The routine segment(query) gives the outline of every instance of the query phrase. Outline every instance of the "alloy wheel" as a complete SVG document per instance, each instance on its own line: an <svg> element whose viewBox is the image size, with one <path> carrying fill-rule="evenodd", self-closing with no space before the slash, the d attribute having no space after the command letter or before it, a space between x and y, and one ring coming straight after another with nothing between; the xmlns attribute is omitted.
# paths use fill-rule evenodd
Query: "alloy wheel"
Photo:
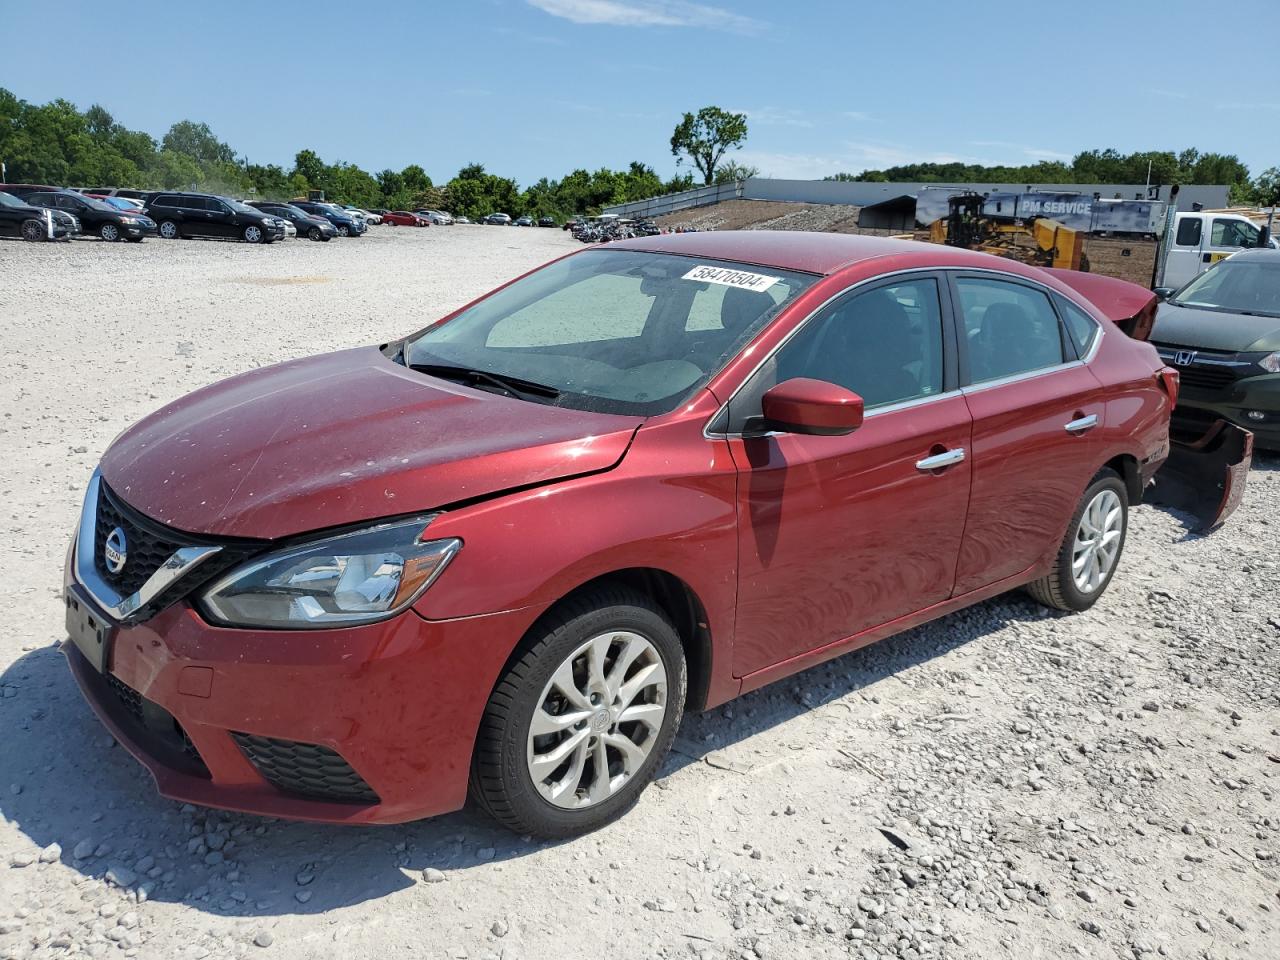
<svg viewBox="0 0 1280 960"><path fill-rule="evenodd" d="M530 777L541 796L556 807L578 809L596 806L617 793L636 775L652 751L668 709L666 668L655 645L645 637L632 631L612 631L595 636L578 647L556 669L535 706L527 743L527 766Z"/></svg>
<svg viewBox="0 0 1280 960"><path fill-rule="evenodd" d="M160 224L159 229L160 236L165 239L176 239L178 236L178 228L175 222L169 221L165 221Z"/></svg>
<svg viewBox="0 0 1280 960"><path fill-rule="evenodd" d="M261 241L262 237L262 232L260 228L256 226L250 225L245 228L244 233L244 239L250 243L257 243Z"/></svg>
<svg viewBox="0 0 1280 960"><path fill-rule="evenodd" d="M45 239L45 230L44 226L40 221L34 220L26 220L22 225L22 236L25 241L39 241Z"/></svg>
<svg viewBox="0 0 1280 960"><path fill-rule="evenodd" d="M1089 502L1082 514L1075 536L1072 557L1072 574L1077 589L1084 594L1094 593L1105 582L1116 562L1123 532L1124 512L1119 496L1111 489L1103 489Z"/></svg>
<svg viewBox="0 0 1280 960"><path fill-rule="evenodd" d="M116 241L121 237L118 229L114 224L108 223L102 226L100 232L101 238L105 241L112 242Z"/></svg>

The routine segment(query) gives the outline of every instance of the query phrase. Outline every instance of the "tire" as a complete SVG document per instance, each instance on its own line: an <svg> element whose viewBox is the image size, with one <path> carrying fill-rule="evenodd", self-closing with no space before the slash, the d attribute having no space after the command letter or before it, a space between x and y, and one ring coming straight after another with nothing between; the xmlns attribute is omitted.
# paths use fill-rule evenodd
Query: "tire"
<svg viewBox="0 0 1280 960"><path fill-rule="evenodd" d="M101 225L98 232L101 239L107 242L118 242L121 238L121 233L119 227L115 224L110 222L106 222Z"/></svg>
<svg viewBox="0 0 1280 960"><path fill-rule="evenodd" d="M36 219L23 220L21 227L21 235L24 240L30 242L38 242L48 239L45 224Z"/></svg>
<svg viewBox="0 0 1280 960"><path fill-rule="evenodd" d="M338 235L345 238L350 236L350 230L347 226L343 224L338 224L336 230L337 228Z"/></svg>
<svg viewBox="0 0 1280 960"><path fill-rule="evenodd" d="M1094 477L1073 514L1052 569L1048 575L1027 585L1026 590L1034 600L1048 607L1066 611L1081 612L1093 606L1105 591L1119 565L1127 533L1128 500L1125 483L1115 471L1106 468ZM1108 543L1112 545L1109 551L1103 548ZM1079 573L1074 568L1082 563Z"/></svg>
<svg viewBox="0 0 1280 960"><path fill-rule="evenodd" d="M242 231L242 237L245 242L253 244L260 244L268 242L265 232L262 227L256 224L247 224Z"/></svg>
<svg viewBox="0 0 1280 960"><path fill-rule="evenodd" d="M177 222L170 220L163 220L158 225L158 233L161 238L168 240L180 239L181 235L180 228Z"/></svg>
<svg viewBox="0 0 1280 960"><path fill-rule="evenodd" d="M317 227L312 227L308 232L308 238L312 241L319 241L323 239L322 231Z"/></svg>
<svg viewBox="0 0 1280 960"><path fill-rule="evenodd" d="M500 823L518 833L551 840L590 832L622 816L630 809L661 766L676 735L683 712L687 680L683 648L673 624L646 595L625 587L603 587L566 603L545 616L531 629L490 697L479 729L471 771L471 794L480 807ZM588 703L589 661L598 650L605 684ZM552 732L534 737L531 730L537 715ZM562 678L572 682L574 701L563 695ZM596 775L597 764L606 767L607 778ZM578 721L556 722L570 714L580 717ZM621 699L632 684L631 698Z"/></svg>

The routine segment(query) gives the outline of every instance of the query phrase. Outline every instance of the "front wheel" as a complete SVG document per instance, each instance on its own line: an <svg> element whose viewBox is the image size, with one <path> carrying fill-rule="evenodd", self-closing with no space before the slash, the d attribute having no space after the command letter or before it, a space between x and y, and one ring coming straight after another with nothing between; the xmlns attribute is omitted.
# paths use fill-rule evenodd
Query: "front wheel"
<svg viewBox="0 0 1280 960"><path fill-rule="evenodd" d="M1124 482L1116 472L1107 467L1095 477L1077 507L1049 575L1027 585L1027 591L1035 600L1051 608L1080 612L1092 607L1106 589L1119 563L1127 533L1127 492Z"/></svg>
<svg viewBox="0 0 1280 960"><path fill-rule="evenodd" d="M160 237L167 240L171 240L179 238L180 234L179 226L175 221L169 220L163 220L158 226L158 232Z"/></svg>
<svg viewBox="0 0 1280 960"><path fill-rule="evenodd" d="M323 235L321 230L317 227L312 227L308 232L308 238L312 241L318 241L322 240Z"/></svg>
<svg viewBox="0 0 1280 960"><path fill-rule="evenodd" d="M115 242L121 239L121 235L119 227L115 224L108 222L102 224L99 230L99 235L102 240L109 242Z"/></svg>
<svg viewBox="0 0 1280 960"><path fill-rule="evenodd" d="M342 224L338 224L337 229L338 235L344 237L348 237L350 234L350 230L348 226Z"/></svg>
<svg viewBox="0 0 1280 960"><path fill-rule="evenodd" d="M479 731L471 775L471 794L492 817L516 832L549 839L567 837L594 830L622 816L634 804L665 759L682 718L686 688L686 666L679 635L664 613L644 595L622 587L600 589L571 601L539 623L523 643L523 652L511 665L491 695Z"/></svg>
<svg viewBox="0 0 1280 960"><path fill-rule="evenodd" d="M39 220L35 219L23 220L21 227L21 235L24 240L30 242L37 242L47 239L47 234L45 225Z"/></svg>
<svg viewBox="0 0 1280 960"><path fill-rule="evenodd" d="M253 224L249 224L243 228L242 235L245 242L253 244L266 242L264 232L260 226Z"/></svg>

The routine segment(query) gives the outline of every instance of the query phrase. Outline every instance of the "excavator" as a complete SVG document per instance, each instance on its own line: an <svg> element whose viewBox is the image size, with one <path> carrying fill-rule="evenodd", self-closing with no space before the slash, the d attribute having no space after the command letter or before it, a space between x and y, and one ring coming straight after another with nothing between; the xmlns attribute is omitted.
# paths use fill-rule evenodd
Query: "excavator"
<svg viewBox="0 0 1280 960"><path fill-rule="evenodd" d="M949 214L930 224L930 242L977 250L1041 266L1089 272L1089 263L1085 251L1086 232L1070 228L1051 218L1036 217L1025 220L1011 217L992 216L984 212L986 197L977 193L964 193L948 198ZM1031 239L1031 246L1017 241Z"/></svg>

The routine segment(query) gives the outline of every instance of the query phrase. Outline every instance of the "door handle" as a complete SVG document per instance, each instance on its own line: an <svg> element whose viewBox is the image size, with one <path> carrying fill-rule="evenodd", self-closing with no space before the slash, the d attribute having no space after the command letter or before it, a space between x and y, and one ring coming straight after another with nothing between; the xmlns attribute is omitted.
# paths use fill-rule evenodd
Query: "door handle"
<svg viewBox="0 0 1280 960"><path fill-rule="evenodd" d="M962 462L965 458L965 448L955 448L920 460L915 463L916 469L923 472L928 472L946 468Z"/></svg>
<svg viewBox="0 0 1280 960"><path fill-rule="evenodd" d="M1098 422L1098 417L1095 413L1090 415L1078 418L1068 422L1065 426L1065 430L1070 433L1077 434L1085 432L1096 426Z"/></svg>

